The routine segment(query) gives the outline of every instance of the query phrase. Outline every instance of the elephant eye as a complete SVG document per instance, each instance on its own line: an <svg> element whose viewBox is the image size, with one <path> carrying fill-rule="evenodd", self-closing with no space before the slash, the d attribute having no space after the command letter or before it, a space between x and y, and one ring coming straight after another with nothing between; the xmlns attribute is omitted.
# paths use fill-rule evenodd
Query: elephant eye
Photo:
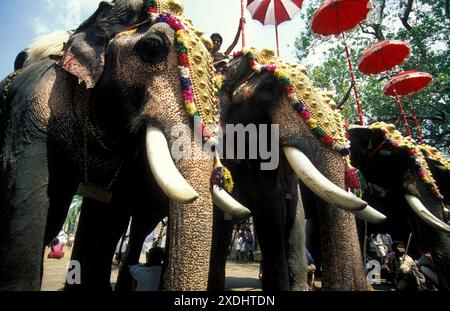
<svg viewBox="0 0 450 311"><path fill-rule="evenodd" d="M168 53L168 49L165 41L161 35L151 33L153 34L146 35L136 44L135 49L138 56L143 62L151 64L156 64L162 61L167 58Z"/></svg>

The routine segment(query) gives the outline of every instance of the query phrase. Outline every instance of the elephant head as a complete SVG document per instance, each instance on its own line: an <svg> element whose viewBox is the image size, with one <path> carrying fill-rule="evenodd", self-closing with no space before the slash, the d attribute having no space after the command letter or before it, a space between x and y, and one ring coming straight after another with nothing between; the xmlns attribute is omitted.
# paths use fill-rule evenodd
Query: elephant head
<svg viewBox="0 0 450 311"><path fill-rule="evenodd" d="M359 251L351 256L349 250L358 249L354 218L346 211L336 209L335 206L357 213L361 216L378 222L385 217L368 207L366 203L347 191L345 172L353 172L346 157L348 152L342 118L334 109L329 100L325 100L319 95L319 91L313 88L301 66L284 63L274 58L274 54L267 50L259 51L252 49L237 53L224 72L221 99L221 118L225 124L279 124L280 149L275 150L283 154L280 158L317 196L324 200L319 203L328 207L318 209L322 214L323 246L324 254L337 247L346 250L347 259L332 259L332 255L327 256L329 261L324 264L326 277L325 286L331 289L345 289L332 275L338 275L340 271L347 271L346 275L349 279L347 289L365 289L365 280L362 273ZM343 268L346 264L344 260L352 266ZM339 246L330 244L336 242Z"/></svg>
<svg viewBox="0 0 450 311"><path fill-rule="evenodd" d="M438 272L442 287L448 289L450 271L448 265L450 253L446 237L450 230L450 226L443 222L442 207L442 196L425 158L419 148L409 139L402 136L400 132L396 130L394 125L379 122L366 127L355 126L349 130L351 145L351 151L352 163L361 170L367 182L380 186L388 191L391 202L396 202L390 207L391 222L397 230L402 230L404 235L411 229L419 250L423 252L430 251L432 255ZM405 222L403 215L407 215L407 220L412 228L401 227L400 222Z"/></svg>
<svg viewBox="0 0 450 311"><path fill-rule="evenodd" d="M169 290L201 290L206 288L211 240L212 214L212 198L219 202L221 207L243 208L222 189L226 173L214 153L215 129L219 121L215 81L211 58L201 34L182 13L182 6L176 1L166 1L147 1L147 7L142 7L137 15L129 16L142 1L127 2L128 6L121 6L118 0L111 6L102 3L98 11L78 28L68 41L60 64L62 68L74 75L86 86L95 102L92 113L96 116L109 115L108 119L98 117L97 121L106 136L120 138L125 141L134 135L145 137L148 162L154 179L170 200L170 229ZM118 32L114 29L99 36L95 28L102 27L103 23L91 22L110 15L115 16ZM144 19L140 16L142 12L149 15ZM118 146L129 146L125 143ZM118 11L113 14L109 10Z"/></svg>

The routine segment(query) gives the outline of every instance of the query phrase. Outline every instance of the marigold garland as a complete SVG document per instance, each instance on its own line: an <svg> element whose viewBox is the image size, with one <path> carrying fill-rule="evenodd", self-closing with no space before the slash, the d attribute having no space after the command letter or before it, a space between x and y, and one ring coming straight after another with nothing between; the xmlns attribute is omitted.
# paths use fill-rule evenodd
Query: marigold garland
<svg viewBox="0 0 450 311"><path fill-rule="evenodd" d="M175 48L178 55L179 70L184 103L187 113L191 120L195 129L201 133L204 143L213 137L205 125L195 104L195 94L192 85L190 73L191 66L188 53L188 38L186 28L180 19L174 15L163 13L158 13L157 2L154 0L147 0L148 12L150 16L157 23L167 23L175 32ZM216 155L215 163L216 162L211 178L211 183L219 186L229 192L233 190L233 182L231 174L228 169L224 167ZM213 78L214 92L214 101L217 105L218 99L218 92L221 87L222 79L220 74L216 73Z"/></svg>

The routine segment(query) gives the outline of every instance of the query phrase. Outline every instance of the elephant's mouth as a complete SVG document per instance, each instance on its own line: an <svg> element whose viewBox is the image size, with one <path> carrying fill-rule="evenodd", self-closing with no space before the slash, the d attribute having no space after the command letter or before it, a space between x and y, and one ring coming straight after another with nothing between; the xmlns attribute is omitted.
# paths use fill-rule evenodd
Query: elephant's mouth
<svg viewBox="0 0 450 311"><path fill-rule="evenodd" d="M172 202L181 203L185 204L194 202L199 196L195 190L184 178L175 165L170 153L169 145L162 131L155 127L148 126L146 133L146 148L149 165L153 175L157 183L162 190ZM235 200L224 190L213 184L212 191L213 202L226 213L238 219L243 218L249 215L250 211L245 207Z"/></svg>

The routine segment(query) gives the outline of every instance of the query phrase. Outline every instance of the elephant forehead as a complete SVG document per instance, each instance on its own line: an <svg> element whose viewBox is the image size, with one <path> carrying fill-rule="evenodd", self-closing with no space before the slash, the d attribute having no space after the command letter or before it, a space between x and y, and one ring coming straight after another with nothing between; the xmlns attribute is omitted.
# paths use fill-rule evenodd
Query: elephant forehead
<svg viewBox="0 0 450 311"><path fill-rule="evenodd" d="M285 75L291 82L291 84L297 96L308 110L321 129L341 145L347 145L348 141L346 135L346 129L344 120L342 115L336 107L336 103L333 101L329 92L324 92L314 87L306 74L305 68L302 65L279 62L279 65Z"/></svg>
<svg viewBox="0 0 450 311"><path fill-rule="evenodd" d="M423 152L426 157L438 162L442 165L448 170L450 170L450 163L444 156L441 152L440 152L434 147L427 145L419 145L418 148Z"/></svg>
<svg viewBox="0 0 450 311"><path fill-rule="evenodd" d="M425 157L419 148L410 137L405 137L391 124L387 124L383 122L377 122L370 125L369 128L374 131L381 131L389 147L396 149L403 150L407 151L410 160L415 162L411 163L416 167L419 176L422 180L428 187L434 196L440 199L442 198L437 185L433 177L429 167L425 159Z"/></svg>

